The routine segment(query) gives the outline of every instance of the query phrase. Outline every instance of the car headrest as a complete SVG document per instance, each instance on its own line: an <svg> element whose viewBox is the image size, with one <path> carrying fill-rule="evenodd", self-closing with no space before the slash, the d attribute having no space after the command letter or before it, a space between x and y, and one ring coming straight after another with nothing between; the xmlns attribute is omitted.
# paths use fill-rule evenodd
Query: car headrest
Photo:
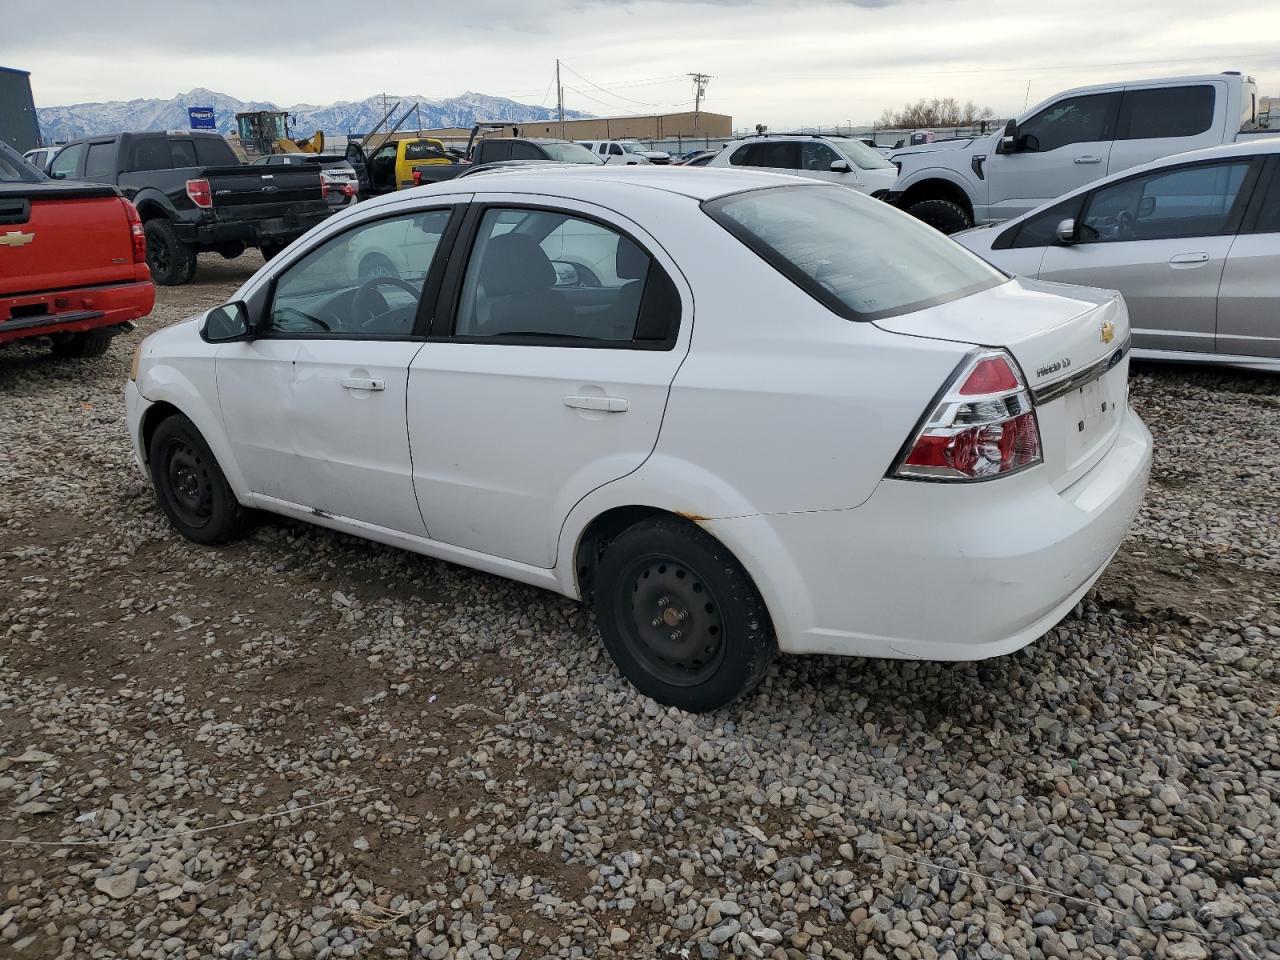
<svg viewBox="0 0 1280 960"><path fill-rule="evenodd" d="M555 269L547 255L533 238L525 234L509 233L491 238L484 251L484 259L480 280L489 296L497 296L524 293L553 286L558 278Z"/></svg>
<svg viewBox="0 0 1280 960"><path fill-rule="evenodd" d="M619 237L615 257L615 268L617 276L621 279L632 280L643 279L646 275L649 264L649 257L642 249L625 237Z"/></svg>

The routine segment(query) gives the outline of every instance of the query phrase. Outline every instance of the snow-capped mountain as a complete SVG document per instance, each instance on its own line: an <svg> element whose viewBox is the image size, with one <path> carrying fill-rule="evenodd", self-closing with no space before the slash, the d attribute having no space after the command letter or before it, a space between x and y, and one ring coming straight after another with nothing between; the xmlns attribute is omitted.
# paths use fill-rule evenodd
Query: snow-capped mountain
<svg viewBox="0 0 1280 960"><path fill-rule="evenodd" d="M270 102L246 101L200 87L168 99L144 99L37 108L42 137L56 142L86 136L127 131L188 129L188 106L213 106L219 132L225 134L234 130L236 112L285 109L295 117L295 136L307 136L318 128L331 135L370 131L384 116L384 99L381 94L361 101L342 101L327 105L300 104L281 108ZM509 99L468 92L458 97L443 99L388 94L385 98L386 110L400 103L393 117L397 118L416 103L419 107L401 129L469 126L478 120L503 120L517 122L551 119L556 109L523 104ZM582 118L591 115L566 109L566 117Z"/></svg>

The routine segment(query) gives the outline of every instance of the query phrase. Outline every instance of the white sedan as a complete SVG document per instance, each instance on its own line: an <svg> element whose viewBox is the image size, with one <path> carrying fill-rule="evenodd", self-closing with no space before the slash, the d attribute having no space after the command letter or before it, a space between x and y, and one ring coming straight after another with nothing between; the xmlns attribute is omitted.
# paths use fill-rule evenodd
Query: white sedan
<svg viewBox="0 0 1280 960"><path fill-rule="evenodd" d="M254 275L225 305L151 335L140 346L126 391L130 440L168 518L190 540L216 545L244 533L251 510L267 510L536 585L592 603L604 642L623 674L646 695L691 710L715 709L755 687L778 652L968 660L1012 652L1041 636L1079 601L1114 554L1143 498L1151 456L1151 436L1127 403L1129 328L1124 302L1115 294L1011 279L912 217L848 189L761 172L603 167L515 171L399 192L335 215ZM380 242L393 270L365 275L358 266Z"/></svg>

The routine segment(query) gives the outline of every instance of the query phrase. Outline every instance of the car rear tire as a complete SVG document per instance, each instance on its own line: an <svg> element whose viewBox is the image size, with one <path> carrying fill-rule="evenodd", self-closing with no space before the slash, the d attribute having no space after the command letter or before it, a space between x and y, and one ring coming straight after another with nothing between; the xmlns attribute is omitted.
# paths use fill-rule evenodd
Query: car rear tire
<svg viewBox="0 0 1280 960"><path fill-rule="evenodd" d="M906 212L947 235L973 227L973 219L963 207L952 201L940 199L931 199L918 202L906 208Z"/></svg>
<svg viewBox="0 0 1280 960"><path fill-rule="evenodd" d="M98 328L92 330L74 334L54 341L52 349L55 356L72 359L85 359L103 355L109 347L113 333L109 328Z"/></svg>
<svg viewBox="0 0 1280 960"><path fill-rule="evenodd" d="M149 444L148 453L151 475L159 504L174 527L188 539L206 545L222 544L242 536L250 526L250 514L238 501L204 438L188 418L176 413L163 421L156 427Z"/></svg>
<svg viewBox="0 0 1280 960"><path fill-rule="evenodd" d="M594 609L605 646L622 673L639 691L660 702L693 712L703 712L723 707L757 687L778 651L767 608L746 571L723 545L693 524L671 516L636 523L615 537L603 551L595 576Z"/></svg>
<svg viewBox="0 0 1280 960"><path fill-rule="evenodd" d="M144 225L147 248L147 261L152 278L159 285L174 286L188 283L194 275L196 267L196 252L194 248L180 240L172 223L161 216L147 221Z"/></svg>

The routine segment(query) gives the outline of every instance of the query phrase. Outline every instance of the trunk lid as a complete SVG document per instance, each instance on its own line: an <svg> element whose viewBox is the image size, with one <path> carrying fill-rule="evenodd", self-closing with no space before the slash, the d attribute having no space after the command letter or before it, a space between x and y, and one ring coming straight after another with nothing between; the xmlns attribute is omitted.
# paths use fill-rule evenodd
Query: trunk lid
<svg viewBox="0 0 1280 960"><path fill-rule="evenodd" d="M1018 362L1035 401L1046 465L1056 490L1064 489L1090 469L1110 448L1118 433L1128 394L1129 318L1121 296L1112 291L1019 279L971 296L913 313L874 321L877 327L892 333L1006 349Z"/></svg>
<svg viewBox="0 0 1280 960"><path fill-rule="evenodd" d="M53 182L11 183L0 186L0 296L54 291L120 282L135 280L131 232L124 205L116 188Z"/></svg>

